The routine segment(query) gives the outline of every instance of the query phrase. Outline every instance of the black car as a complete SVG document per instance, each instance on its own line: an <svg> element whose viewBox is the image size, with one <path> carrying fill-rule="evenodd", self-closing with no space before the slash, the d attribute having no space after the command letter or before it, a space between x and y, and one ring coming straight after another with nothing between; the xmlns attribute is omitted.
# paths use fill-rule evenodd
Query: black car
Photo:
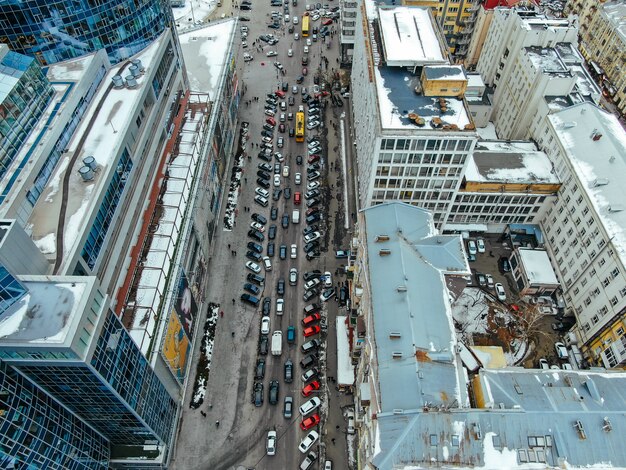
<svg viewBox="0 0 626 470"><path fill-rule="evenodd" d="M321 275L322 274L320 270L316 270L312 271L309 271L304 273L303 278L305 282L314 279L319 278Z"/></svg>
<svg viewBox="0 0 626 470"><path fill-rule="evenodd" d="M320 196L321 193L319 189L317 188L316 188L306 192L304 196L306 200L307 199L311 199Z"/></svg>
<svg viewBox="0 0 626 470"><path fill-rule="evenodd" d="M303 300L306 302L318 295L318 291L314 289L313 290L305 291L304 295L303 296Z"/></svg>
<svg viewBox="0 0 626 470"><path fill-rule="evenodd" d="M281 172L281 164L278 162L274 164L274 174L280 174Z"/></svg>
<svg viewBox="0 0 626 470"><path fill-rule="evenodd" d="M270 172L272 171L272 166L267 163L260 163L259 165L258 163L258 168L265 171ZM254 214L253 215L254 217Z"/></svg>
<svg viewBox="0 0 626 470"><path fill-rule="evenodd" d="M279 255L280 259L286 259L287 255L287 249L286 245L282 244L281 243L279 251Z"/></svg>
<svg viewBox="0 0 626 470"><path fill-rule="evenodd" d="M293 407L293 398L289 396L284 398L284 405L283 414L284 418L289 419L292 417Z"/></svg>
<svg viewBox="0 0 626 470"><path fill-rule="evenodd" d="M339 300L341 304L345 304L346 300L347 302L348 295L348 291L346 287L344 286L343 285L340 289L339 296Z"/></svg>
<svg viewBox="0 0 626 470"><path fill-rule="evenodd" d="M257 213L253 213L251 216L252 220L253 220L263 225L264 225L267 223L267 219L263 216L262 215Z"/></svg>
<svg viewBox="0 0 626 470"><path fill-rule="evenodd" d="M256 181L259 186L264 188L265 189L269 189L270 185L270 184L269 180L266 180L262 178L258 178Z"/></svg>
<svg viewBox="0 0 626 470"><path fill-rule="evenodd" d="M283 294L284 296L285 288L285 280L282 278L281 277L278 281L277 286L277 294L282 296Z"/></svg>
<svg viewBox="0 0 626 470"><path fill-rule="evenodd" d="M252 282L259 285L263 285L264 281L264 277L261 276L257 274L252 273L248 273L246 277L246 279L250 282Z"/></svg>
<svg viewBox="0 0 626 470"><path fill-rule="evenodd" d="M277 226L273 224L271 225L270 226L268 232L268 239L271 240L275 239L276 238Z"/></svg>
<svg viewBox="0 0 626 470"><path fill-rule="evenodd" d="M262 355L268 355L269 341L268 335L262 335L260 336L259 345L259 353Z"/></svg>
<svg viewBox="0 0 626 470"><path fill-rule="evenodd" d="M316 197L316 198L311 199L306 202L307 207L313 207L318 205L321 203L321 199Z"/></svg>
<svg viewBox="0 0 626 470"><path fill-rule="evenodd" d="M286 187L288 188L285 188L283 194L285 199L290 199L291 197L292 192L290 187Z"/></svg>
<svg viewBox="0 0 626 470"><path fill-rule="evenodd" d="M260 242L264 241L264 234L257 230L251 229L250 229L247 234L248 236L249 237L254 239Z"/></svg>
<svg viewBox="0 0 626 470"><path fill-rule="evenodd" d="M318 212L315 213L305 218L307 224L311 224L319 221L320 219L321 221L321 214Z"/></svg>
<svg viewBox="0 0 626 470"><path fill-rule="evenodd" d="M265 370L266 362L264 358L259 358L257 361L255 372L255 379L257 380L261 380L264 378L265 374Z"/></svg>
<svg viewBox="0 0 626 470"><path fill-rule="evenodd" d="M303 369L307 369L318 361L318 355L316 354L310 354L306 356L300 361L300 364Z"/></svg>
<svg viewBox="0 0 626 470"><path fill-rule="evenodd" d="M273 190L272 200L277 201L279 200L282 193L282 190L277 188Z"/></svg>
<svg viewBox="0 0 626 470"><path fill-rule="evenodd" d="M271 298L266 296L263 300L262 309L262 314L265 316L269 316L271 311Z"/></svg>
<svg viewBox="0 0 626 470"><path fill-rule="evenodd" d="M269 402L271 405L275 405L278 403L279 391L279 382L276 380L271 380L269 386Z"/></svg>
<svg viewBox="0 0 626 470"><path fill-rule="evenodd" d="M263 249L262 245L252 242L248 242L247 244L247 248L258 253L262 253Z"/></svg>
<svg viewBox="0 0 626 470"><path fill-rule="evenodd" d="M289 216L290 215L286 214L284 215L283 215L281 220L281 224L284 229L287 229L289 225Z"/></svg>
<svg viewBox="0 0 626 470"><path fill-rule="evenodd" d="M249 294L245 293L243 294L242 294L240 298L242 302L248 303L256 307L259 303L259 299Z"/></svg>
<svg viewBox="0 0 626 470"><path fill-rule="evenodd" d="M243 4L240 5L240 10L248 11L252 10L252 9L251 5Z"/></svg>
<svg viewBox="0 0 626 470"><path fill-rule="evenodd" d="M306 216L313 215L315 213L319 212L319 209L317 208L311 208L307 210L305 214Z"/></svg>
<svg viewBox="0 0 626 470"><path fill-rule="evenodd" d="M289 137L294 137L295 133L295 130L294 129L290 127L289 130Z"/></svg>
<svg viewBox="0 0 626 470"><path fill-rule="evenodd" d="M288 99L288 105L293 106L295 104L295 100L293 96L289 96Z"/></svg>
<svg viewBox="0 0 626 470"><path fill-rule="evenodd" d="M245 16L239 16L239 20L241 21L248 22L250 21L250 18Z"/></svg>
<svg viewBox="0 0 626 470"><path fill-rule="evenodd" d="M303 161L303 159L302 155L297 155L296 157L296 161L297 165L302 165Z"/></svg>
<svg viewBox="0 0 626 470"><path fill-rule="evenodd" d="M287 92L289 88L289 86L287 82L283 82L281 86L283 92Z"/></svg>
<svg viewBox="0 0 626 470"><path fill-rule="evenodd" d="M244 287L244 290L248 291L254 295L258 295L261 291L259 287L256 285L249 283L245 283L243 287Z"/></svg>
<svg viewBox="0 0 626 470"><path fill-rule="evenodd" d="M303 235L305 236L309 234L319 230L318 226L316 225L310 225L312 226L307 226L303 231Z"/></svg>
<svg viewBox="0 0 626 470"><path fill-rule="evenodd" d="M301 346L302 353L306 353L305 354L318 349L321 343L318 339L313 339L309 341L308 341Z"/></svg>
<svg viewBox="0 0 626 470"><path fill-rule="evenodd" d="M274 206L272 206L271 211L271 220L277 220L278 214L277 208Z"/></svg>
<svg viewBox="0 0 626 470"><path fill-rule="evenodd" d="M317 240L315 240L306 244L305 244L303 249L305 253L308 253L313 251L317 249L319 249L319 241Z"/></svg>
<svg viewBox="0 0 626 470"><path fill-rule="evenodd" d="M269 23L268 27L274 29L278 29L280 28L280 24L275 22L270 24Z"/></svg>
<svg viewBox="0 0 626 470"><path fill-rule="evenodd" d="M266 137L273 138L273 132L267 131L268 130L263 130L262 132L261 130L261 135Z"/></svg>
<svg viewBox="0 0 626 470"><path fill-rule="evenodd" d="M269 162L273 159L271 159L271 154L268 155L266 152L262 151L260 153L259 151L258 157L262 160Z"/></svg>
<svg viewBox="0 0 626 470"><path fill-rule="evenodd" d="M250 250L249 249L246 253L246 258L250 260L255 262L259 262L262 260L262 256L258 253L254 251Z"/></svg>
<svg viewBox="0 0 626 470"><path fill-rule="evenodd" d="M291 383L293 380L293 363L290 358L285 362L284 367L284 379L286 383Z"/></svg>
<svg viewBox="0 0 626 470"><path fill-rule="evenodd" d="M303 83L304 79L304 75L303 77L302 75L298 77L296 81L298 83L296 84L300 84Z"/></svg>
<svg viewBox="0 0 626 470"><path fill-rule="evenodd" d="M272 257L275 255L275 245L273 242L269 242L267 246L267 256Z"/></svg>
<svg viewBox="0 0 626 470"><path fill-rule="evenodd" d="M273 132L274 127L269 124L264 124L263 127L263 129L268 131Z"/></svg>
<svg viewBox="0 0 626 470"><path fill-rule="evenodd" d="M502 273L510 272L511 270L510 264L507 258L505 257L501 257L498 262L499 268Z"/></svg>
<svg viewBox="0 0 626 470"><path fill-rule="evenodd" d="M312 250L314 251L307 252L306 255L306 259L309 261L313 260L311 259L319 258L320 256L320 251L318 250Z"/></svg>
<svg viewBox="0 0 626 470"><path fill-rule="evenodd" d="M264 396L263 398L264 392L264 388L263 384L259 382L255 382L253 388L253 395L252 400L255 406L260 408L263 404Z"/></svg>

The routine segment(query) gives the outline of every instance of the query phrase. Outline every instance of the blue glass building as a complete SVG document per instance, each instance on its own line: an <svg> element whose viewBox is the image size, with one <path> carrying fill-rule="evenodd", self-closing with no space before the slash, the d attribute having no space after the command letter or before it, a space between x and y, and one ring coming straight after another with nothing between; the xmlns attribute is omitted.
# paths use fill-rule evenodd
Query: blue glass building
<svg viewBox="0 0 626 470"><path fill-rule="evenodd" d="M20 462L14 468L106 468L106 461L131 456L147 460L164 458L172 442L178 410L177 405L121 323L108 306L108 300L98 287L95 277L43 277L31 276L16 280L25 292L13 288L16 300L0 314L0 405L7 411L0 415L0 468L8 468L8 462ZM29 453L22 452L26 447L31 449Z"/></svg>
<svg viewBox="0 0 626 470"><path fill-rule="evenodd" d="M0 0L0 43L8 44L12 50L34 57L43 65L70 59L105 48L112 63L117 63L137 53L158 37L165 29L173 24L172 11L168 0Z"/></svg>

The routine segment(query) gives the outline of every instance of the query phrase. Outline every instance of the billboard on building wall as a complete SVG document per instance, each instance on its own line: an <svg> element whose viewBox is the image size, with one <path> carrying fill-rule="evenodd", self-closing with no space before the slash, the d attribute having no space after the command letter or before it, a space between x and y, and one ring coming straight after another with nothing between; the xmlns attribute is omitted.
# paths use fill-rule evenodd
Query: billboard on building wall
<svg viewBox="0 0 626 470"><path fill-rule="evenodd" d="M168 366L173 374L180 383L184 383L185 374L187 366L187 362L190 354L190 343L186 333L181 323L177 312L172 311L169 319L162 350L162 354Z"/></svg>
<svg viewBox="0 0 626 470"><path fill-rule="evenodd" d="M197 317L198 308L196 303L187 278L184 271L181 271L175 305L175 310L178 315L185 332L190 340L193 338L194 324Z"/></svg>

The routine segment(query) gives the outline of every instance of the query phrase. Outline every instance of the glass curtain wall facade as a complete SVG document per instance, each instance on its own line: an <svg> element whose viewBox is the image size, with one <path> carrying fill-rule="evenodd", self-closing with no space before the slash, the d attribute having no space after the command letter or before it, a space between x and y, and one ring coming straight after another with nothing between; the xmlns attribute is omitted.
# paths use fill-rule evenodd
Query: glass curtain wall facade
<svg viewBox="0 0 626 470"><path fill-rule="evenodd" d="M26 295L27 291L23 285L6 269L4 265L0 264L0 315L8 309L12 305Z"/></svg>
<svg viewBox="0 0 626 470"><path fill-rule="evenodd" d="M109 310L89 364L81 362L77 363L60 362L56 365L14 365L18 370L103 435L113 444L128 445L142 445L149 441L158 441L169 445L173 430L177 406L157 377L138 348L115 315Z"/></svg>
<svg viewBox="0 0 626 470"><path fill-rule="evenodd" d="M31 131L48 104L54 93L53 89L38 65L33 58L9 51L0 60L0 179L5 175Z"/></svg>
<svg viewBox="0 0 626 470"><path fill-rule="evenodd" d="M10 45L11 49L36 58L40 64L45 65L73 58L105 48L112 63L117 63L139 52L160 35L164 30L173 24L172 11L168 0L0 0L0 42Z"/></svg>
<svg viewBox="0 0 626 470"><path fill-rule="evenodd" d="M9 365L0 361L0 469L15 469L26 468L30 469L73 470L108 469L109 447L107 440L43 391L21 375Z"/></svg>

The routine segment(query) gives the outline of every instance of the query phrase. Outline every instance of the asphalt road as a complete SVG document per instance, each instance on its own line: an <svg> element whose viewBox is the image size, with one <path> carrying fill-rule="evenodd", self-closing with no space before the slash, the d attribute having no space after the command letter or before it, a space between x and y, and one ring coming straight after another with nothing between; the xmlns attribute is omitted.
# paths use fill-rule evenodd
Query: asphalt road
<svg viewBox="0 0 626 470"><path fill-rule="evenodd" d="M332 272L334 286L346 279L334 274L343 261L334 259L334 250L347 247L348 233L344 228L345 216L352 211L344 207L343 191L348 191L350 180L340 173L339 134L333 126L345 108L333 108L329 100L323 112L324 127L306 132L306 137L319 136L323 143L321 178L323 220L318 224L322 232L320 257L307 262L303 251L306 203L303 196L302 206L294 206L294 191L306 192L307 143L297 143L285 133L274 132L274 151L280 151L285 157L283 164L289 166L289 177L281 177L281 189L290 187L293 195L288 199L271 200L274 184L270 188L270 204L265 209L253 201L259 162L257 144L261 144L261 130L265 121L264 108L266 94L275 91L283 81L289 84L288 96L295 97L295 104L283 112L294 114L302 103L301 86L312 89L314 75L318 69L326 73L324 57L328 60L328 68L336 67L339 48L336 34L329 50L320 39L309 46L309 72L295 95L290 90L302 72L301 62L306 38L297 39L286 30L283 7L271 7L269 0L255 2L252 10L243 12L252 21L239 23L237 37L241 26L248 26L247 48L241 47L241 37L236 40L238 71L246 91L239 109L239 122L248 121L250 126L247 150L252 159L245 161L245 176L238 202L238 214L233 232L218 230L210 272L214 273L206 298L221 304L225 316L218 321L211 371L205 403L198 411L185 408L172 468L189 469L279 469L298 468L304 457L296 447L306 434L299 429L300 415L297 408L308 399L301 395L301 344L310 338L303 338L301 321L305 304L319 301L317 296L305 303L302 298L304 291L302 273L315 269ZM272 258L273 270L259 273L266 278L260 297L272 297L271 332L280 330L284 333L282 356L265 355L264 405L256 408L251 401L258 350L261 316L260 311L239 301L248 271L245 267L249 225L254 211L268 218L263 245L266 254L269 226L276 223L275 254ZM350 401L336 392L332 383L328 386L326 376L336 376L335 317L339 308L335 300L324 304L323 314L327 319L328 331L314 337L324 341L320 362L322 389L310 396L319 396L324 402L321 413L322 425L315 427L323 438L312 449L321 456L312 468L323 468L323 454L331 455L334 469L348 468L345 438L340 440L341 408ZM281 278L285 280L285 311L283 316L276 316L277 282ZM278 433L276 456L266 456L266 434L271 429ZM294 207L301 210L300 225L290 223L287 229L281 227L282 214L291 214ZM278 405L269 405L269 382L278 379L280 386ZM290 19L296 14L300 21L293 29L301 35L301 18L307 4L300 2L297 7L289 6ZM294 412L291 420L283 417L283 402L286 395L294 398ZM294 362L294 379L291 384L284 381L284 363L289 358ZM271 11L279 11L281 18L281 30L267 29ZM274 34L280 41L271 46L258 40L259 34ZM296 345L287 345L286 334L289 325L297 329ZM298 286L289 286L289 269L298 268ZM291 259L289 254L291 243L298 246L297 259ZM279 259L279 251L282 244L287 246L287 260ZM278 220L270 220L271 206L278 208ZM298 187L293 179L296 172L302 173L302 184ZM273 64L281 61L286 71L284 77ZM245 51L255 57L250 63L242 61ZM275 147L279 135L286 141L282 149ZM296 165L296 155L303 155L304 165ZM268 58L265 53L277 50L277 56ZM285 121L287 128L295 126L295 121ZM195 372L196 352L191 370ZM318 19L311 26L322 26ZM278 122L281 111L279 107L276 116ZM287 56L290 48L294 56Z"/></svg>

